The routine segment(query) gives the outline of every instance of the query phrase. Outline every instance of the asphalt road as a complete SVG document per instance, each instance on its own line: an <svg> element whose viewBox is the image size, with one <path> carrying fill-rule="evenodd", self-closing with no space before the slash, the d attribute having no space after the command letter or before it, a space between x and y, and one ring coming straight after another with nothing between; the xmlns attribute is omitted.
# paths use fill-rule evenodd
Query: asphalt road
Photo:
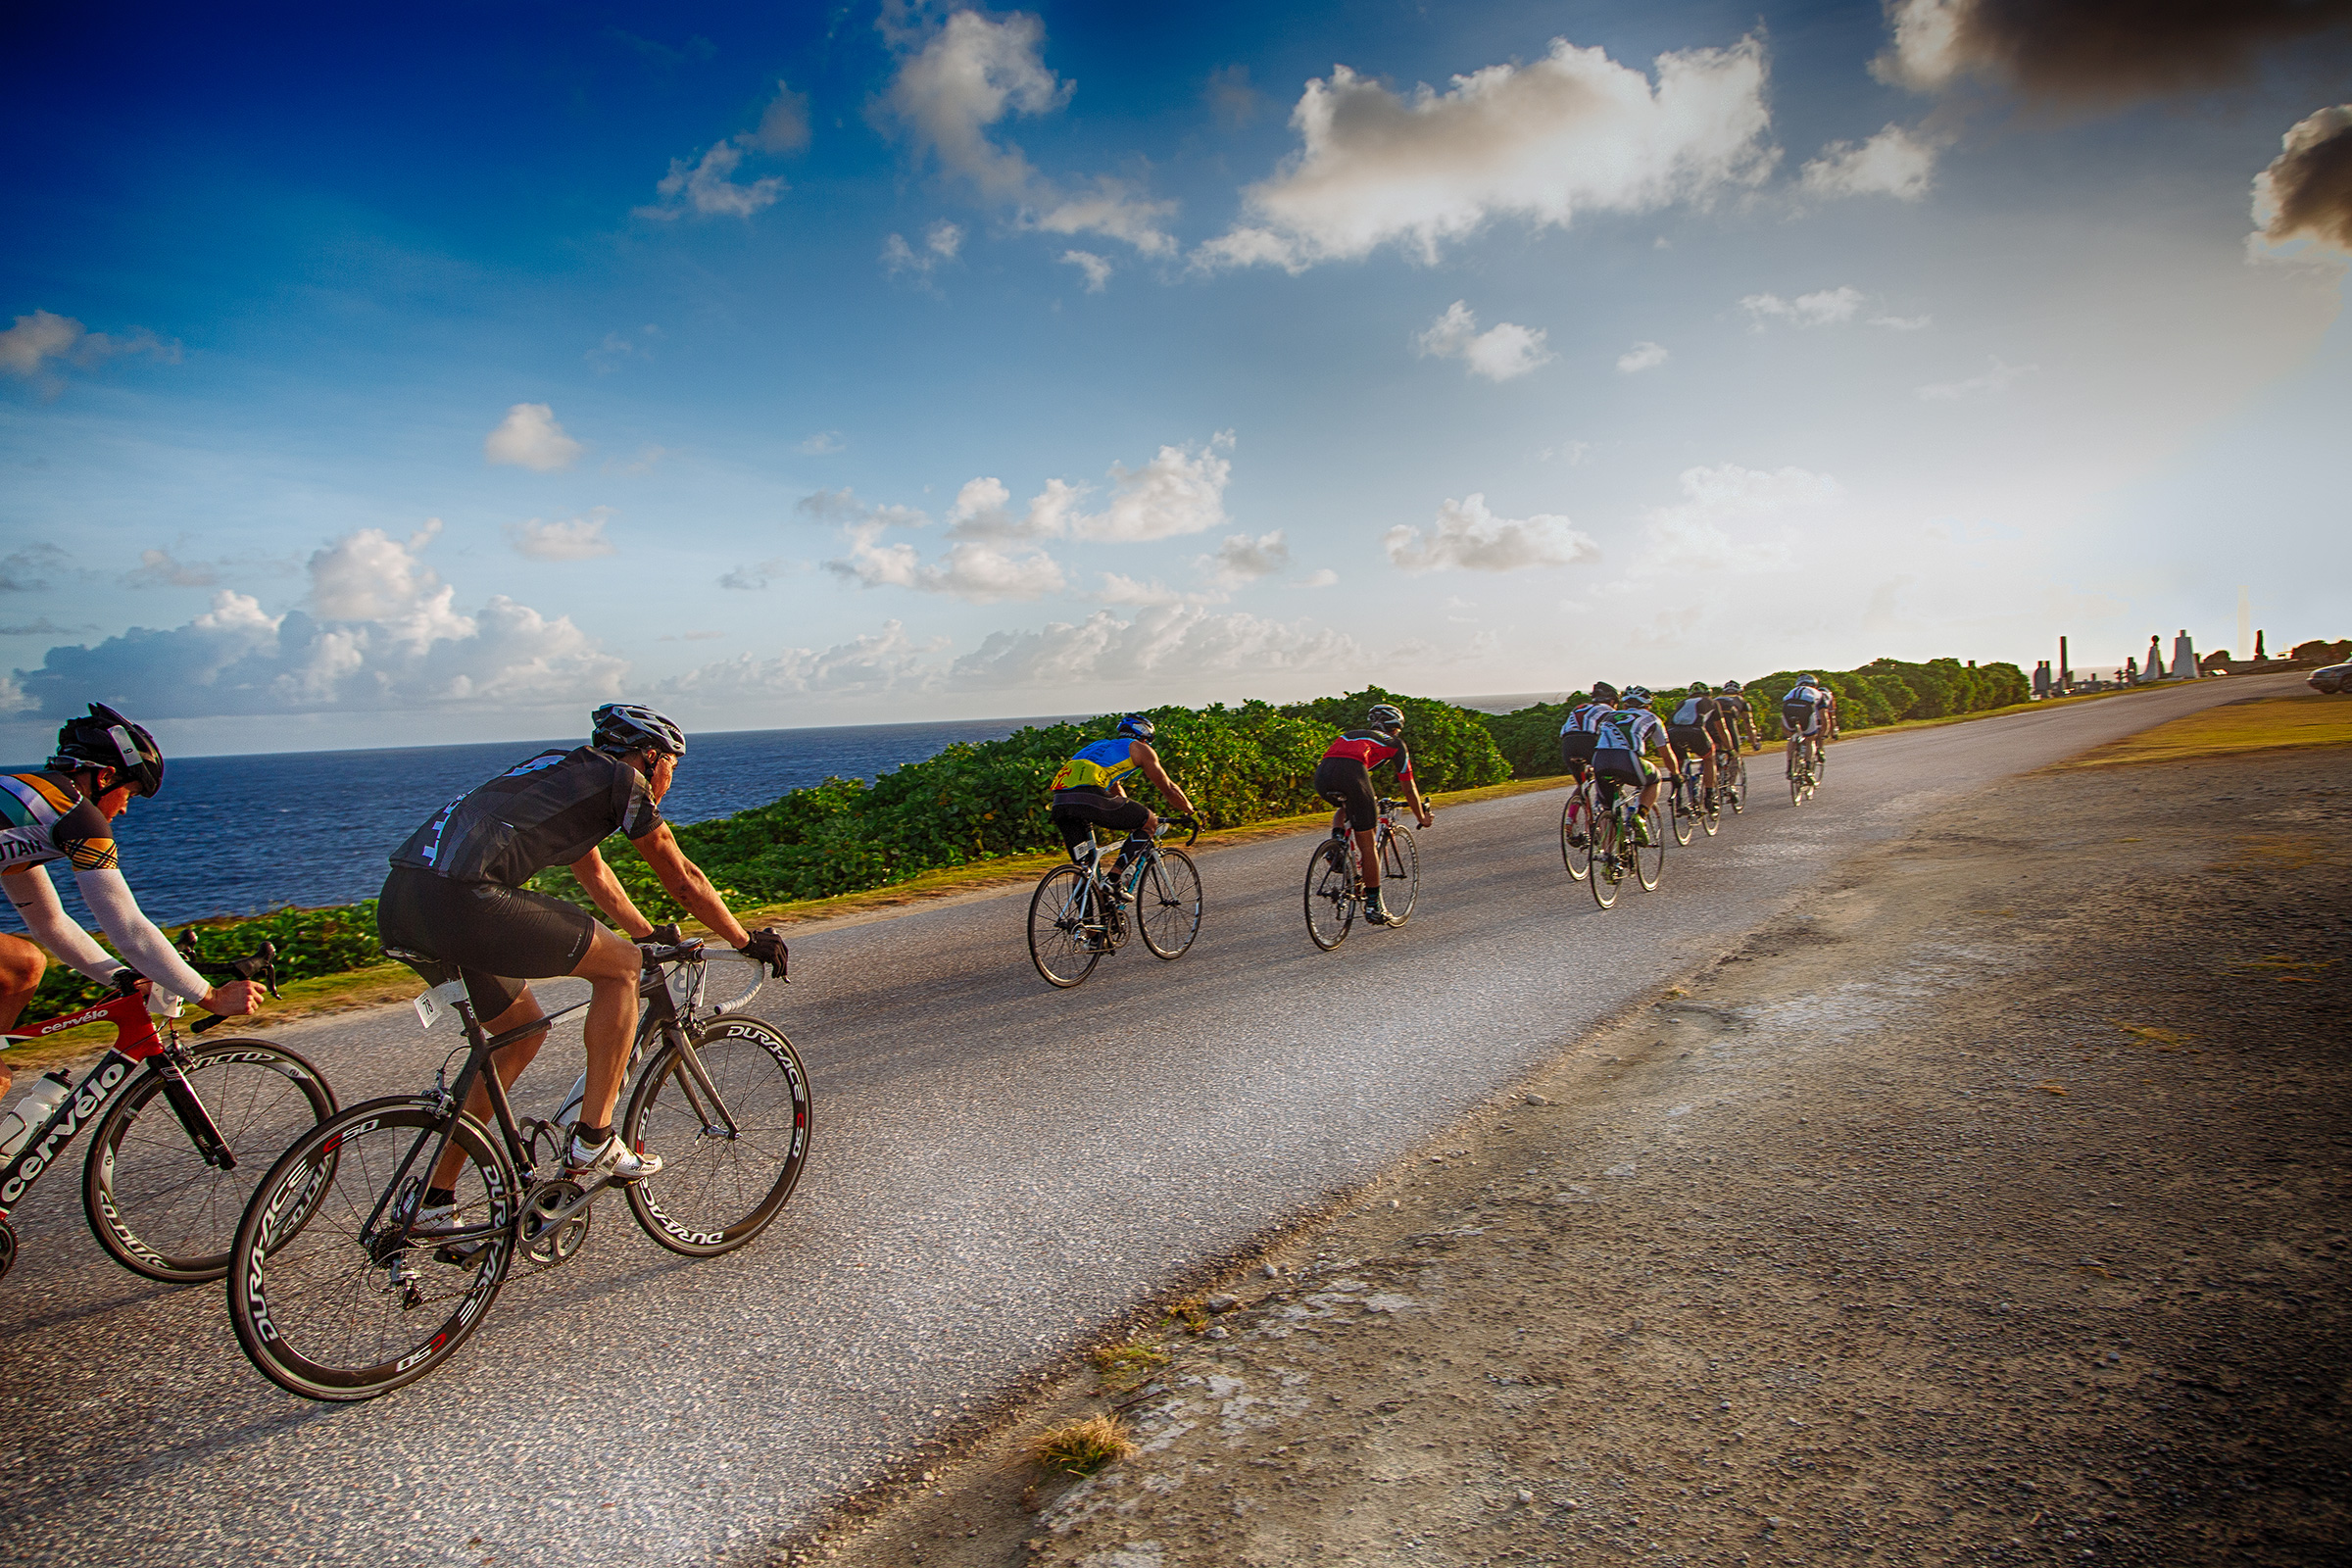
<svg viewBox="0 0 2352 1568"><path fill-rule="evenodd" d="M470 1346L426 1383L362 1406L320 1406L278 1393L236 1349L218 1287L155 1287L105 1261L80 1220L77 1183L61 1170L16 1215L24 1256L0 1289L0 1550L20 1564L503 1563L615 1565L747 1560L950 1418L1084 1336L1185 1267L1353 1185L1649 988L1707 959L1823 877L1855 844L1898 833L1955 796L2199 707L2293 685L2292 676L2232 679L1840 744L1815 801L1789 808L1771 753L1751 760L1759 806L1718 837L1669 852L1662 887L1603 912L1559 867L1553 791L1450 809L1422 837L1422 903L1405 930L1362 928L1331 955L1308 944L1298 904L1308 837L1236 846L1202 856L1208 908L1194 952L1165 965L1132 943L1074 992L1050 991L1029 967L1022 939L1027 890L805 932L794 941L795 985L763 993L760 1009L790 1032L811 1067L817 1115L812 1162L790 1210L743 1252L696 1263L655 1248L614 1200L600 1204L586 1250L560 1271L515 1274ZM425 1086L448 1042L397 1008L276 1031L325 1067L345 1102ZM524 1112L550 1110L578 1068L576 1035L550 1048L519 1088Z"/></svg>

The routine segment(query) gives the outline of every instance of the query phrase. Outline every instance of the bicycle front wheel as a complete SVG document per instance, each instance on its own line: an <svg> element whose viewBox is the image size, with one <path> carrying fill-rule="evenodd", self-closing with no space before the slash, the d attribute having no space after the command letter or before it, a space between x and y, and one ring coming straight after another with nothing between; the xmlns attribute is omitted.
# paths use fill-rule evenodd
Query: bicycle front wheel
<svg viewBox="0 0 2352 1568"><path fill-rule="evenodd" d="M1041 976L1056 988L1071 988L1084 980L1098 963L1103 947L1101 924L1090 933L1086 922L1091 915L1099 922L1100 913L1091 909L1087 877L1075 866L1064 865L1050 871L1040 882L1031 902L1028 919L1028 943L1032 959Z"/></svg>
<svg viewBox="0 0 2352 1568"><path fill-rule="evenodd" d="M1307 869L1303 897L1305 914L1311 940L1323 951L1334 950L1347 937L1354 916L1354 903L1346 848L1334 839L1316 845Z"/></svg>
<svg viewBox="0 0 2352 1568"><path fill-rule="evenodd" d="M1687 779L1683 789L1675 793L1669 812L1675 841L1679 845L1688 846L1695 835L1697 811L1695 800L1699 785Z"/></svg>
<svg viewBox="0 0 2352 1568"><path fill-rule="evenodd" d="M353 1106L313 1129L281 1156L257 1188L238 1228L229 1262L228 1310L240 1345L259 1371L292 1394L329 1402L374 1397L419 1380L456 1352L481 1322L511 1265L518 1195L513 1169L480 1125L460 1114L449 1147L463 1157L455 1182L457 1217L436 1229L470 1232L466 1241L437 1245L429 1235L399 1246L401 1227L419 1204L429 1172L424 1168L445 1118L430 1102L388 1098Z"/></svg>
<svg viewBox="0 0 2352 1568"><path fill-rule="evenodd" d="M1621 848L1623 837L1615 808L1603 808L1595 814L1590 887L1596 905L1604 909L1611 907L1617 900L1624 871Z"/></svg>
<svg viewBox="0 0 2352 1568"><path fill-rule="evenodd" d="M1734 814L1743 814L1748 784L1748 771L1744 755L1736 759L1735 768L1731 781L1730 803Z"/></svg>
<svg viewBox="0 0 2352 1568"><path fill-rule="evenodd" d="M1645 891L1655 890L1659 882L1666 854L1665 809L1660 806L1652 806L1644 814L1648 824L1650 843L1646 845L1636 844L1628 846L1632 858L1632 868L1641 887Z"/></svg>
<svg viewBox="0 0 2352 1568"><path fill-rule="evenodd" d="M1583 882L1592 870L1593 823L1590 805L1580 790L1573 790L1563 808L1560 830L1562 858L1567 872L1574 881Z"/></svg>
<svg viewBox="0 0 2352 1568"><path fill-rule="evenodd" d="M170 1284L219 1280L226 1271L237 1227L252 1193L278 1154L337 1109L331 1091L320 1072L303 1056L261 1039L231 1039L195 1043L182 1075L236 1163L225 1169L206 1161L170 1101L160 1059L132 1078L99 1123L83 1171L83 1205L95 1238L118 1262L137 1274Z"/></svg>
<svg viewBox="0 0 2352 1568"><path fill-rule="evenodd" d="M1404 923L1411 913L1417 899L1418 869L1417 848L1411 830L1397 825L1391 830L1380 847L1382 873L1382 903L1392 927Z"/></svg>
<svg viewBox="0 0 2352 1568"><path fill-rule="evenodd" d="M1133 903L1136 921L1145 946L1157 957L1169 961L1182 956L1197 938L1201 912L1201 885L1195 862L1185 851L1168 847L1140 864L1135 877Z"/></svg>
<svg viewBox="0 0 2352 1568"><path fill-rule="evenodd" d="M785 1033L756 1017L722 1017L656 1055L641 1077L621 1127L630 1147L662 1156L662 1171L625 1189L632 1213L646 1233L664 1248L689 1256L710 1256L741 1247L760 1234L780 1212L797 1185L808 1152L811 1102L807 1072Z"/></svg>

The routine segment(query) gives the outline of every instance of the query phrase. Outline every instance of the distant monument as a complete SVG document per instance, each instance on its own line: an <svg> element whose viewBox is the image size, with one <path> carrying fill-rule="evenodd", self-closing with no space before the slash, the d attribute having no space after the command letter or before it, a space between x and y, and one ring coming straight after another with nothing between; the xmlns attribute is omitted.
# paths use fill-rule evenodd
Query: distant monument
<svg viewBox="0 0 2352 1568"><path fill-rule="evenodd" d="M2265 632L2257 628L2254 637L2254 651L2253 658L2256 662L2267 662L2269 658L2265 649Z"/></svg>
<svg viewBox="0 0 2352 1568"><path fill-rule="evenodd" d="M2049 661L2041 661L2036 663L2032 682L2033 695L2036 699L2046 699L2052 695L2051 666Z"/></svg>
<svg viewBox="0 0 2352 1568"><path fill-rule="evenodd" d="M2139 683L2139 672L2136 658L2128 657L2126 665L2119 675L2120 683L2128 685L2135 685Z"/></svg>
<svg viewBox="0 0 2352 1568"><path fill-rule="evenodd" d="M2165 678L2165 667L2158 637L2152 633L2148 651L2142 665L2144 679L2151 683Z"/></svg>
<svg viewBox="0 0 2352 1568"><path fill-rule="evenodd" d="M2059 640L2059 654L2056 677L2057 688L2062 695L2071 688L2072 678L2067 638L2063 635Z"/></svg>
<svg viewBox="0 0 2352 1568"><path fill-rule="evenodd" d="M2183 627L2178 634L2175 642L2172 675L2175 679L2192 680L2201 677L2191 639Z"/></svg>

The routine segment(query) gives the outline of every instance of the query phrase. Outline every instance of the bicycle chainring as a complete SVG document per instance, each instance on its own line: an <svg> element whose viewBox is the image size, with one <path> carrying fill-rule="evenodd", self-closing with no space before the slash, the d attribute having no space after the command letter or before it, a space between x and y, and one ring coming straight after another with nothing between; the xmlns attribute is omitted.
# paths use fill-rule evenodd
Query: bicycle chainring
<svg viewBox="0 0 2352 1568"><path fill-rule="evenodd" d="M552 1268L569 1260L584 1245L589 1229L592 1208L584 1205L560 1220L551 1219L585 1197L584 1188L568 1179L558 1179L543 1184L531 1191L522 1216L520 1257L537 1268Z"/></svg>

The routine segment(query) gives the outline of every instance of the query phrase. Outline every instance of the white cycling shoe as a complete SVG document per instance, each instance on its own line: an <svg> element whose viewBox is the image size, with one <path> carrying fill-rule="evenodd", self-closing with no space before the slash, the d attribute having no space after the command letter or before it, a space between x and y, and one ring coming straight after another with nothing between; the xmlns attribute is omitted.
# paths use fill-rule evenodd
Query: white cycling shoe
<svg viewBox="0 0 2352 1568"><path fill-rule="evenodd" d="M608 1178L616 1183L625 1184L642 1180L658 1173L662 1167L661 1156L630 1151L615 1132L598 1146L586 1146L580 1140L575 1129L567 1144L564 1163L566 1178L581 1183Z"/></svg>

